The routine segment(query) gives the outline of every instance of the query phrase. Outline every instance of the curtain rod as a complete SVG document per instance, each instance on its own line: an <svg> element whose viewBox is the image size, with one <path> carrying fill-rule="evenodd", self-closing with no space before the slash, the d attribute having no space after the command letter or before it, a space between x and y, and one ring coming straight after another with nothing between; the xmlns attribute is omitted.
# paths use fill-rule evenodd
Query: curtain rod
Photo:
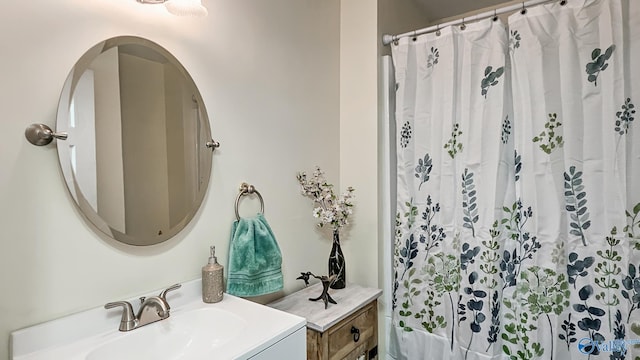
<svg viewBox="0 0 640 360"><path fill-rule="evenodd" d="M396 35L391 35L387 34L383 35L382 40L384 45L387 45L402 38L412 36L412 37L437 31L448 26L463 25L466 23L482 20L488 18L493 18L499 15L512 12L520 9L525 14L527 8L533 6L558 1L564 6L567 2L567 0L531 0L523 2L520 4L516 4L481 13L476 15L470 16L425 28L404 33Z"/></svg>

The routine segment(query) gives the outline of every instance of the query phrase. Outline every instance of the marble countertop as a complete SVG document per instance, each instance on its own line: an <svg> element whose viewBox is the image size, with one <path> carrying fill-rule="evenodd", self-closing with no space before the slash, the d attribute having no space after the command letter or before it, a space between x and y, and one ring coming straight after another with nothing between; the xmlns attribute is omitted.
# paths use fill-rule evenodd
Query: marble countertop
<svg viewBox="0 0 640 360"><path fill-rule="evenodd" d="M368 288L353 284L349 284L343 289L329 289L329 294L338 304L333 304L329 303L326 310L323 300L313 301L309 301L309 298L317 298L322 292L322 284L319 282L266 305L307 319L307 327L316 331L323 332L363 307L370 302L377 298L382 294L382 290L374 288Z"/></svg>

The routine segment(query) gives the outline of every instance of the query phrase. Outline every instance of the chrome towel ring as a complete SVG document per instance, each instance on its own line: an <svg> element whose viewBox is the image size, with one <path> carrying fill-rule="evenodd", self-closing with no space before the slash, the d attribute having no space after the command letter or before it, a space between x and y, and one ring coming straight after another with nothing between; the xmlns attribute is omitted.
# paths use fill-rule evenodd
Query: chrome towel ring
<svg viewBox="0 0 640 360"><path fill-rule="evenodd" d="M264 214L264 201L260 193L256 190L254 186L243 182L240 187L238 195L235 202L235 211L236 219L240 221L239 209L238 211L239 206L239 202L241 197L246 195L255 194L257 195L260 201L261 205L261 213Z"/></svg>

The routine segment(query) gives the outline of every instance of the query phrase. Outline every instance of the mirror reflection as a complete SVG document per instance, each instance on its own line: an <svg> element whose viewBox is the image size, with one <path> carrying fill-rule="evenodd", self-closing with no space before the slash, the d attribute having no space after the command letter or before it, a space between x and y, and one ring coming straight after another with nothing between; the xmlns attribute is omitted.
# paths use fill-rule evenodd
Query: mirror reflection
<svg viewBox="0 0 640 360"><path fill-rule="evenodd" d="M205 144L211 139L208 116L197 87L182 65L167 51L155 43L136 37L118 37L99 43L82 56L69 75L63 89L58 109L57 130L68 132L68 139L57 143L60 163L69 191L82 213L98 229L116 240L134 245L149 245L165 241L181 230L193 217L202 202L209 181L212 154Z"/></svg>

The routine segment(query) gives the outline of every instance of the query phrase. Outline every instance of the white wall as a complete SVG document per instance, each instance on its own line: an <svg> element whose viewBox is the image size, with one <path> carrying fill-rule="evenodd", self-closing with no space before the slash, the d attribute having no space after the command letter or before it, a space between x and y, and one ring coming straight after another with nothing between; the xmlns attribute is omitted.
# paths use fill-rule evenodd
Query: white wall
<svg viewBox="0 0 640 360"><path fill-rule="evenodd" d="M241 181L252 182L265 198L266 215L279 241L284 258L285 292L293 292L303 285L294 278L299 271L325 272L331 237L314 229L311 201L300 196L294 173L320 165L337 185L341 180L358 188L360 216L368 216L371 190L348 169L340 179L340 138L340 0L203 0L210 13L207 18L181 18L169 15L161 6L142 5L133 0L0 1L0 110L3 138L0 144L0 285L0 359L7 359L9 331L201 276L200 267L206 262L209 244L216 244L221 262L225 265L235 197ZM97 234L75 209L59 170L55 146L36 147L26 142L23 130L34 121L54 126L58 97L69 70L83 52L101 40L118 35L139 35L161 44L179 59L197 83L211 118L212 136L223 144L214 157L211 183L201 210L183 232L163 244L141 248L122 245ZM375 286L375 255L367 262L357 259L354 247L361 243L375 245L375 230L355 230L352 235L364 237L348 243L346 252L351 278ZM254 203L248 199L241 202L243 213L250 213ZM355 221L360 228L376 223L373 218ZM364 146L367 154L373 146L369 137Z"/></svg>
<svg viewBox="0 0 640 360"><path fill-rule="evenodd" d="M359 254L346 264L354 278L347 281L356 281L364 285L374 287L378 285L377 262L377 245L378 241L377 220L377 45L377 3L367 0L348 0L341 3L340 66L340 89L341 93L340 112L340 179L343 187L354 186L357 203L354 211L357 216L341 240L344 244L345 255L349 261L349 254Z"/></svg>
<svg viewBox="0 0 640 360"><path fill-rule="evenodd" d="M351 280L373 287L384 288L384 268L381 263L384 259L382 255L383 246L390 241L381 230L381 222L389 220L381 218L380 197L386 190L379 181L382 169L382 154L380 150L381 139L379 131L380 121L385 118L381 111L378 88L381 84L378 79L380 59L381 54L390 53L390 48L383 46L381 40L382 33L396 34L419 26L426 17L413 1L381 0L374 1L362 0L343 0L341 4L340 61L340 88L341 92L340 115L340 175L342 187L354 186L358 203L355 211L356 217L345 241L344 251L348 261L347 268L352 274ZM386 351L385 336L386 331L383 307L385 298L381 296L379 310L379 356L384 359Z"/></svg>

